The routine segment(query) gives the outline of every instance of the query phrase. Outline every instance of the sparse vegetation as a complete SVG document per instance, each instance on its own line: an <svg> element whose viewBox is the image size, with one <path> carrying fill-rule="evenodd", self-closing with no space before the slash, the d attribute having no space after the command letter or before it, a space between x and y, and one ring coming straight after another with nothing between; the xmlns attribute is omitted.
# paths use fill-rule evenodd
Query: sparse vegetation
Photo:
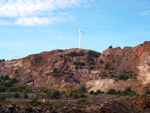
<svg viewBox="0 0 150 113"><path fill-rule="evenodd" d="M24 93L23 98L23 99L27 99L28 97L27 93Z"/></svg>
<svg viewBox="0 0 150 113"><path fill-rule="evenodd" d="M136 95L135 91L132 91L130 87L129 87L123 91L119 91L121 90L117 91L115 89L111 89L107 91L107 94L115 94L124 96L128 95L131 96Z"/></svg>
<svg viewBox="0 0 150 113"><path fill-rule="evenodd" d="M82 51L80 52L71 52L68 54L66 55L69 56L73 57L78 56L84 56L86 54Z"/></svg>
<svg viewBox="0 0 150 113"><path fill-rule="evenodd" d="M57 90L55 90L51 92L51 98L53 99L57 99L60 94L61 93Z"/></svg>
<svg viewBox="0 0 150 113"><path fill-rule="evenodd" d="M77 100L77 104L86 103L87 103L87 102L85 98L81 98Z"/></svg>
<svg viewBox="0 0 150 113"><path fill-rule="evenodd" d="M74 62L74 65L79 66L84 66L86 64L83 62L77 61L79 62Z"/></svg>
<svg viewBox="0 0 150 113"><path fill-rule="evenodd" d="M38 98L37 97L33 97L31 100L31 105L36 106L38 103Z"/></svg>
<svg viewBox="0 0 150 113"><path fill-rule="evenodd" d="M0 94L0 102L4 102L6 99L4 95Z"/></svg>
<svg viewBox="0 0 150 113"><path fill-rule="evenodd" d="M150 94L150 90L148 89L146 89L145 94Z"/></svg>
<svg viewBox="0 0 150 113"><path fill-rule="evenodd" d="M19 98L19 96L18 92L15 92L13 96L15 98Z"/></svg>
<svg viewBox="0 0 150 113"><path fill-rule="evenodd" d="M104 62L101 58L100 63L101 64L105 63Z"/></svg>
<svg viewBox="0 0 150 113"><path fill-rule="evenodd" d="M40 106L43 108L44 107L48 107L46 106L51 107L52 107L52 105L49 101L44 103Z"/></svg>
<svg viewBox="0 0 150 113"><path fill-rule="evenodd" d="M135 79L137 75L138 74L128 73L125 74L121 74L115 77L117 78L121 80L122 80Z"/></svg>
<svg viewBox="0 0 150 113"><path fill-rule="evenodd" d="M109 46L109 48L114 48L111 46Z"/></svg>

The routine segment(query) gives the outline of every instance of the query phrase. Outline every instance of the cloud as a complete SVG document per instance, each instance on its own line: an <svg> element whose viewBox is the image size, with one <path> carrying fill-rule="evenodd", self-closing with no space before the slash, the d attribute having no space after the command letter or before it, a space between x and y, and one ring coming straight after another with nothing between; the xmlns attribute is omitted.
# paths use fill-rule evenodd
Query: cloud
<svg viewBox="0 0 150 113"><path fill-rule="evenodd" d="M139 15L144 15L142 16L150 15L150 10L146 10L146 11L139 13Z"/></svg>
<svg viewBox="0 0 150 113"><path fill-rule="evenodd" d="M0 22L1 25L4 25L9 24L7 25L14 24L31 26L47 24L50 24L54 22L58 22L66 20L68 18L72 19L71 18L67 12L62 12L59 10L63 9L75 7L78 7L88 2L88 0L0 0L0 18L2 18L2 20ZM5 21L5 18L9 18L9 21Z"/></svg>

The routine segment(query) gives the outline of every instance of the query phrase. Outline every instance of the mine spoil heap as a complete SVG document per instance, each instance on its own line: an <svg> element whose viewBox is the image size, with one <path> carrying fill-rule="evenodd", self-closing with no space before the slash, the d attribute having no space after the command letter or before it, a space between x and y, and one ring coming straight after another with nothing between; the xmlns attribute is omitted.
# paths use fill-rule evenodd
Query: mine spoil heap
<svg viewBox="0 0 150 113"><path fill-rule="evenodd" d="M91 50L77 49L59 50L55 50L48 52L44 52L37 54L31 55L20 59L2 62L0 62L0 76L4 76L7 75L11 78L16 77L19 81L21 83L31 88L36 89L43 89L58 90L62 91L70 89L79 89L80 85L85 85L88 91L95 91L99 89L102 91L106 92L110 89L115 89L116 91L120 90L122 91L129 87L134 91L140 95L145 93L145 88L149 89L150 81L150 76L149 78L150 70L149 72L150 66L150 42L147 41L135 47L125 47L122 49L119 47L113 48L111 47L101 53Z"/></svg>

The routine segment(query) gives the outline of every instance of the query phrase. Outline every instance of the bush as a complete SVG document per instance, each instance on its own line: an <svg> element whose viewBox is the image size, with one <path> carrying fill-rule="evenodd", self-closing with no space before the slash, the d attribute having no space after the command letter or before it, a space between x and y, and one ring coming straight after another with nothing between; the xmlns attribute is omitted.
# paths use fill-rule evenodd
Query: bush
<svg viewBox="0 0 150 113"><path fill-rule="evenodd" d="M94 95L97 95L97 92L94 92Z"/></svg>
<svg viewBox="0 0 150 113"><path fill-rule="evenodd" d="M15 73L18 73L18 70L16 68Z"/></svg>
<svg viewBox="0 0 150 113"><path fill-rule="evenodd" d="M0 86L0 92L5 92L7 89L5 86Z"/></svg>
<svg viewBox="0 0 150 113"><path fill-rule="evenodd" d="M86 54L82 51L80 52L71 52L68 54L66 55L69 56L73 57L76 56L84 56Z"/></svg>
<svg viewBox="0 0 150 113"><path fill-rule="evenodd" d="M58 73L58 72L57 68L54 68L53 71L53 73Z"/></svg>
<svg viewBox="0 0 150 113"><path fill-rule="evenodd" d="M88 93L93 94L94 94L94 91L93 90Z"/></svg>
<svg viewBox="0 0 150 113"><path fill-rule="evenodd" d="M40 106L43 107L48 107L46 106L52 107L52 105L49 101L44 103Z"/></svg>
<svg viewBox="0 0 150 113"><path fill-rule="evenodd" d="M77 104L86 103L87 103L87 102L85 98L81 98L77 100Z"/></svg>
<svg viewBox="0 0 150 113"><path fill-rule="evenodd" d="M6 100L5 96L0 94L0 102L2 102Z"/></svg>
<svg viewBox="0 0 150 113"><path fill-rule="evenodd" d="M109 67L109 64L106 64L104 68L106 71Z"/></svg>
<svg viewBox="0 0 150 113"><path fill-rule="evenodd" d="M17 92L18 90L18 88L14 87L10 87L9 89L8 87L8 92Z"/></svg>
<svg viewBox="0 0 150 113"><path fill-rule="evenodd" d="M90 61L90 65L95 65L95 62L94 61Z"/></svg>
<svg viewBox="0 0 150 113"><path fill-rule="evenodd" d="M89 51L87 54L89 55L87 56L92 56L97 58L97 57L101 56L99 55L101 54L93 51Z"/></svg>
<svg viewBox="0 0 150 113"><path fill-rule="evenodd" d="M31 105L35 106L36 105L38 104L38 98L37 97L33 97L31 100Z"/></svg>
<svg viewBox="0 0 150 113"><path fill-rule="evenodd" d="M94 67L92 66L90 66L90 70L94 69Z"/></svg>
<svg viewBox="0 0 150 113"><path fill-rule="evenodd" d="M80 93L86 93L87 91L86 87L84 86L86 85L81 85L80 90L79 88Z"/></svg>
<svg viewBox="0 0 150 113"><path fill-rule="evenodd" d="M51 98L53 99L57 99L60 94L58 90L51 92Z"/></svg>
<svg viewBox="0 0 150 113"><path fill-rule="evenodd" d="M100 63L101 64L105 63L104 62L101 58Z"/></svg>
<svg viewBox="0 0 150 113"><path fill-rule="evenodd" d="M98 95L99 94L101 93L101 90L98 90L96 91Z"/></svg>
<svg viewBox="0 0 150 113"><path fill-rule="evenodd" d="M78 94L76 93L74 93L73 96L74 99L77 99L78 98Z"/></svg>
<svg viewBox="0 0 150 113"><path fill-rule="evenodd" d="M109 48L114 48L111 46L109 46Z"/></svg>
<svg viewBox="0 0 150 113"><path fill-rule="evenodd" d="M15 92L13 96L15 98L19 98L19 96L18 92Z"/></svg>
<svg viewBox="0 0 150 113"><path fill-rule="evenodd" d="M107 92L107 94L116 94L116 90L112 89L109 89Z"/></svg>
<svg viewBox="0 0 150 113"><path fill-rule="evenodd" d="M28 97L27 93L24 93L23 98L23 99L27 99Z"/></svg>
<svg viewBox="0 0 150 113"><path fill-rule="evenodd" d="M150 94L150 91L147 89L145 93L146 94Z"/></svg>
<svg viewBox="0 0 150 113"><path fill-rule="evenodd" d="M80 93L80 98L85 98L86 97L84 93Z"/></svg>
<svg viewBox="0 0 150 113"><path fill-rule="evenodd" d="M74 62L74 65L79 66L84 66L85 64L86 63L82 62L78 61L80 62Z"/></svg>

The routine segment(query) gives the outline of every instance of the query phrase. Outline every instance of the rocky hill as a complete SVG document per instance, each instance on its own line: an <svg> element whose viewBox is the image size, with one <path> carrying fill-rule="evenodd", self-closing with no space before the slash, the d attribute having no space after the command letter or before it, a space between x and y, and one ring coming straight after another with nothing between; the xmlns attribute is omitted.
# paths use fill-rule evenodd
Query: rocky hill
<svg viewBox="0 0 150 113"><path fill-rule="evenodd" d="M39 54L36 54L28 56L27 57L15 60L7 61L0 62L0 76L9 75L10 78L15 77L20 81L20 84L24 84L34 89L35 88L44 89L42 88L49 89L56 89L61 90L74 89L78 89L82 85L86 85L87 89L97 91L95 90L100 89L105 92L111 88L117 90L123 90L129 87L133 90L140 94L144 93L146 89L149 89L150 81L150 42L147 41L135 47L126 47L122 49L120 47L114 48L109 48L101 53L95 51L89 50L79 49L57 50L52 51L48 52L43 52Z"/></svg>

